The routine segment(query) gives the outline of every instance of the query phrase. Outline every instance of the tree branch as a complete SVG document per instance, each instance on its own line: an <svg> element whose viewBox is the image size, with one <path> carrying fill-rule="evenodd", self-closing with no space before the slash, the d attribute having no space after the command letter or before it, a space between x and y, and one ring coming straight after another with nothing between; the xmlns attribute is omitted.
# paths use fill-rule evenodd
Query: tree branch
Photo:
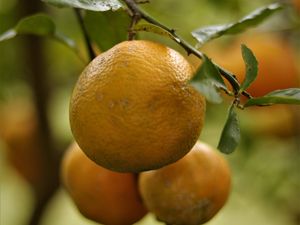
<svg viewBox="0 0 300 225"><path fill-rule="evenodd" d="M82 16L80 12L80 9L76 8L74 8L75 13L79 23L79 25L82 31L84 38L86 46L88 51L88 56L89 54L90 61L96 57L96 53L94 51L92 47L91 42L86 29L84 23Z"/></svg>
<svg viewBox="0 0 300 225"><path fill-rule="evenodd" d="M28 79L28 83L32 91L33 102L37 113L38 126L37 128L38 138L40 145L41 162L39 163L44 166L41 168L43 175L39 183L32 186L35 196L35 204L30 218L27 224L36 225L40 224L44 211L47 206L48 202L56 191L59 185L59 156L57 155L56 142L54 139L47 114L48 110L48 104L51 93L51 88L49 85L49 78L45 72L45 61L43 49L43 43L40 38L32 36L28 36L23 39L25 55L24 59L26 62L27 68L26 66L27 71L26 75ZM21 1L20 10L20 16L26 16L43 10L43 6L41 2L37 2L34 0L25 1Z"/></svg>
<svg viewBox="0 0 300 225"><path fill-rule="evenodd" d="M136 30L135 32L134 27L138 22L141 18L141 15L139 14L135 14L137 15L133 15L131 19L131 23L128 31L128 40L134 40L136 35Z"/></svg>
<svg viewBox="0 0 300 225"><path fill-rule="evenodd" d="M173 35L174 39L178 44L184 48L188 55L189 54L193 54L199 58L202 59L204 58L204 54L196 49L192 46L180 36L176 33L174 29L169 28L152 17L141 9L140 9L134 0L123 0L126 4L130 11L131 11L132 15L136 15L136 14L140 15L141 18L150 23L160 27ZM234 75L228 71L221 67L215 63L214 64L217 68L222 76L230 83L233 89L235 97L239 95L240 84ZM241 93L248 98L252 98L250 94L248 92L244 91Z"/></svg>

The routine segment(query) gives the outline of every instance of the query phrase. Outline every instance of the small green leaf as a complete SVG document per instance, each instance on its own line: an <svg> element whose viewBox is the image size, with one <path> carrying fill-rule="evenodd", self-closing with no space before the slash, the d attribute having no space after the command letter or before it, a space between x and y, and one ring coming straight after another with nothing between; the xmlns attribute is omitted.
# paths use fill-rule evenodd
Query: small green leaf
<svg viewBox="0 0 300 225"><path fill-rule="evenodd" d="M205 96L206 100L212 103L217 104L221 103L223 99L222 98L219 92L212 82L210 80L206 79L207 80L202 80L200 83L199 81L195 82L195 81L191 83L195 88Z"/></svg>
<svg viewBox="0 0 300 225"><path fill-rule="evenodd" d="M211 40L219 37L224 35L240 33L251 27L253 27L259 24L274 13L275 12L283 8L281 4L277 3L275 3L264 7L260 8L252 12L248 15L238 21L239 22L220 25L216 25L200 28L192 32L192 36L199 42L197 47L200 47L205 43Z"/></svg>
<svg viewBox="0 0 300 225"><path fill-rule="evenodd" d="M243 59L245 63L246 67L246 75L244 80L241 85L239 92L241 93L249 87L256 78L258 73L258 63L253 53L246 45L242 44L241 48L242 52Z"/></svg>
<svg viewBox="0 0 300 225"><path fill-rule="evenodd" d="M101 51L105 51L118 43L123 41L127 39L127 30L130 24L130 18L125 11L119 10L121 11L113 12L109 11L105 12L97 12L87 11L84 17L84 23L88 33L90 37L98 46Z"/></svg>
<svg viewBox="0 0 300 225"><path fill-rule="evenodd" d="M282 104L295 104L300 105L300 88L288 88L290 89L285 89L273 91L262 97L249 99L244 106L247 107L255 105L263 105Z"/></svg>
<svg viewBox="0 0 300 225"><path fill-rule="evenodd" d="M19 21L17 25L13 28L0 35L0 41L3 41L11 39L21 34L30 34L42 36L53 36L55 32L55 25L54 23L49 16L40 13L38 14L32 15L24 18Z"/></svg>
<svg viewBox="0 0 300 225"><path fill-rule="evenodd" d="M53 35L55 32L55 25L53 21L52 21L50 17L44 14L37 14L35 15L29 16L20 20L15 28L15 31L19 34L32 34L42 36Z"/></svg>
<svg viewBox="0 0 300 225"><path fill-rule="evenodd" d="M205 44L207 42L211 40L219 37L225 34L226 33L226 29L229 29L231 24L227 24L223 25L213 25L205 27L202 27L196 30L192 31L192 36L198 41L197 46L197 48L199 48Z"/></svg>
<svg viewBox="0 0 300 225"><path fill-rule="evenodd" d="M168 37L176 41L177 42L181 42L177 38L173 36L173 34L165 30L160 27L153 24L147 23L140 23L136 25L135 24L134 30L137 31L143 31L150 32L163 36Z"/></svg>
<svg viewBox="0 0 300 225"><path fill-rule="evenodd" d="M14 29L9 29L11 30L8 30L2 34L0 34L0 42L3 41L5 41L13 38L16 37L17 33Z"/></svg>
<svg viewBox="0 0 300 225"><path fill-rule="evenodd" d="M226 86L224 82L218 69L209 58L205 55L204 54L203 62L200 68L196 73L192 80L195 81L204 79L208 79L212 80L215 85L219 88L223 88L226 89Z"/></svg>
<svg viewBox="0 0 300 225"><path fill-rule="evenodd" d="M225 84L218 70L209 58L205 55L204 56L203 63L199 69L196 73L191 81L191 84L199 91L204 95L209 102L216 103L221 103L222 99L217 89L215 88L218 88L227 89Z"/></svg>
<svg viewBox="0 0 300 225"><path fill-rule="evenodd" d="M228 117L224 127L222 131L220 140L218 145L218 149L222 152L228 154L232 153L236 148L238 145L240 141L240 130L239 123L238 121L236 112L234 110L234 105L232 105L229 110Z"/></svg>
<svg viewBox="0 0 300 225"><path fill-rule="evenodd" d="M0 35L0 42L3 41L11 39L19 35L31 35L46 36L54 39L67 46L68 47L78 55L78 51L75 42L56 31L56 27L52 19L48 16L44 14L40 13L39 13L21 19L15 27L11 29Z"/></svg>
<svg viewBox="0 0 300 225"><path fill-rule="evenodd" d="M68 47L73 51L78 54L77 50L78 51L76 43L75 44L74 40L70 39L71 38L64 36L66 35L59 33L61 32L56 31L55 36L54 34L53 39L57 40L59 42L67 47Z"/></svg>
<svg viewBox="0 0 300 225"><path fill-rule="evenodd" d="M42 1L53 5L59 7L70 7L77 8L94 11L108 11L110 10L115 11L123 7L119 0L115 0L42 0Z"/></svg>
<svg viewBox="0 0 300 225"><path fill-rule="evenodd" d="M226 86L219 72L219 71L209 58L205 55L204 56L203 63L199 69L196 73L191 81L191 84L200 92L204 95L209 102L217 104L222 102L222 98L219 92L218 88L224 89L227 90Z"/></svg>

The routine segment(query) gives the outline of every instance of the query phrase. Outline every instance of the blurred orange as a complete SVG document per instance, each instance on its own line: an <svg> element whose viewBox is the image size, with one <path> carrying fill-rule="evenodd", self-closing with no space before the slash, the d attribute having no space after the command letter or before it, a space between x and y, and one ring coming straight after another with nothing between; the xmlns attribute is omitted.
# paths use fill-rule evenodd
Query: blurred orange
<svg viewBox="0 0 300 225"><path fill-rule="evenodd" d="M292 2L295 8L298 12L299 14L300 12L300 0L292 0Z"/></svg>
<svg viewBox="0 0 300 225"><path fill-rule="evenodd" d="M245 66L241 52L241 44L244 44L252 50L258 61L258 75L254 83L246 90L255 97L261 96L277 89L282 89L294 87L299 87L299 71L297 67L297 61L296 52L289 43L288 41L273 33L247 33L238 36L231 40L224 43L217 40L207 44L202 50L214 61L225 69L234 73L239 81L242 82L245 74ZM270 107L254 107L246 110L246 114L250 121L246 123L249 130L259 135L268 135L280 137L287 137L296 135L297 131L297 122L295 114L300 112L296 109L291 110L291 107L284 105L278 105ZM189 61L197 68L202 62L194 56L190 56Z"/></svg>
<svg viewBox="0 0 300 225"><path fill-rule="evenodd" d="M284 89L294 87L299 87L299 77L297 69L296 60L293 50L287 41L274 34L268 33L253 33L251 34L245 34L240 36L233 42L224 48L217 48L215 47L206 49L208 54L213 60L226 69L234 73L240 82L243 81L245 74L245 65L242 58L241 49L241 44L244 44L252 50L258 61L258 74L257 78L251 86L246 90L255 97L261 96L277 89Z"/></svg>
<svg viewBox="0 0 300 225"><path fill-rule="evenodd" d="M292 137L298 135L298 128L300 125L297 116L299 113L299 108L295 107L291 107L284 105L273 105L275 106L261 107L256 107L245 110L243 122L245 128L253 134L263 136L272 136L282 138Z"/></svg>
<svg viewBox="0 0 300 225"><path fill-rule="evenodd" d="M38 132L38 125L36 115L33 107L28 101L22 100L17 100L0 106L0 138L3 140L8 160L20 175L34 187L36 188L42 185L44 168L43 163L43 153Z"/></svg>

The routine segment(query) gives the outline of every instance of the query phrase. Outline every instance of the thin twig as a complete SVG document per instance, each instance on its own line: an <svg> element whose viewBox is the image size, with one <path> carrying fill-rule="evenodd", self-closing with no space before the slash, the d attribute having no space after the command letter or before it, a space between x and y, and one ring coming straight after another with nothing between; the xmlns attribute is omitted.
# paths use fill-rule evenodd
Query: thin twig
<svg viewBox="0 0 300 225"><path fill-rule="evenodd" d="M96 53L94 51L92 47L91 42L86 29L84 23L82 16L79 9L75 8L74 9L75 13L77 18L82 31L84 37L85 43L87 47L88 52L90 60L94 59L96 57Z"/></svg>
<svg viewBox="0 0 300 225"><path fill-rule="evenodd" d="M135 32L134 27L138 22L141 18L141 15L140 14L136 14L134 15L133 15L131 19L131 23L128 31L128 40L134 40L136 36L136 30Z"/></svg>
<svg viewBox="0 0 300 225"><path fill-rule="evenodd" d="M135 1L133 0L124 0L124 1L133 15L138 14L142 17L141 18L150 23L160 27L165 30L172 34L174 38L173 40L174 40L186 50L187 54L193 54L199 58L202 59L204 58L204 54L196 49L175 32L175 30L169 28L163 24L156 20L148 14L139 8ZM217 68L222 76L230 83L233 89L234 93L234 95L238 96L239 94L240 84L234 75L228 71L221 67L215 63L214 64ZM252 98L251 96L248 92L244 91L240 93L248 98Z"/></svg>

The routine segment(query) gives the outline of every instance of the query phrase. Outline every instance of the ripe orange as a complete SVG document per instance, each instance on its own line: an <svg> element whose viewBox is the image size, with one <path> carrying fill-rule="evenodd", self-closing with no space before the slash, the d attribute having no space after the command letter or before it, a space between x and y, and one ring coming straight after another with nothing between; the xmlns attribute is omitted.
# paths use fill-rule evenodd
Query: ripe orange
<svg viewBox="0 0 300 225"><path fill-rule="evenodd" d="M195 143L203 126L205 110L205 99L191 86L187 82L193 74L193 70L189 63L178 52L160 44L142 40L122 42L93 60L82 73L74 89L70 105L70 123L73 134L78 144L88 157L100 165L112 170L122 172L136 172L158 168L175 161L184 156L192 147Z"/></svg>
<svg viewBox="0 0 300 225"><path fill-rule="evenodd" d="M241 120L246 129L251 133L257 136L271 136L279 138L283 138L292 137L297 135L297 130L300 125L296 117L299 113L299 109L294 108L283 105L276 105L268 107L259 107L251 108L244 113L244 119L242 116Z"/></svg>
<svg viewBox="0 0 300 225"><path fill-rule="evenodd" d="M282 89L294 87L299 87L299 74L296 62L297 60L292 48L288 42L275 34L267 33L257 33L247 34L247 33L238 37L226 46L211 44L205 48L206 53L219 64L228 70L236 74L239 81L244 80L245 66L242 57L240 47L242 43L246 44L254 53L258 61L258 68L259 70L257 78L248 90L252 95L258 97L266 94L276 89ZM249 109L247 116L253 118L246 124L248 129L259 135L270 135L280 137L295 136L296 129L294 113L289 107L281 105L283 106L261 107L256 107ZM254 123L253 124L253 119L258 122Z"/></svg>
<svg viewBox="0 0 300 225"><path fill-rule="evenodd" d="M299 14L300 12L300 0L292 0L292 3L295 8L298 12Z"/></svg>
<svg viewBox="0 0 300 225"><path fill-rule="evenodd" d="M86 217L97 222L109 225L130 225L141 219L147 212L141 201L137 187L137 179L136 175L128 173L119 173L108 170L96 164L88 158L84 154L76 143L73 143L66 153L61 164L62 182L72 198L80 212Z"/></svg>
<svg viewBox="0 0 300 225"><path fill-rule="evenodd" d="M252 33L251 35L247 34L242 35L233 42L229 47L217 50L215 48L207 49L208 55L219 64L226 69L234 73L240 82L244 79L245 71L245 66L242 57L240 47L241 44L246 44L254 53L258 61L258 67L259 69L257 78L248 90L252 95L256 97L264 95L274 90L295 87L299 87L299 75L297 69L295 56L291 47L288 42L273 34Z"/></svg>
<svg viewBox="0 0 300 225"><path fill-rule="evenodd" d="M167 224L178 225L198 225L206 222L212 218L224 205L228 197L230 190L230 172L227 164L223 157L209 146L201 142L197 142L191 151L181 159L174 163L159 169L141 173L139 183L139 189L145 204L149 210L160 220Z"/></svg>
<svg viewBox="0 0 300 225"><path fill-rule="evenodd" d="M3 141L9 163L14 167L20 176L35 188L40 189L43 182L45 169L43 163L43 150L40 142L38 130L38 123L35 112L32 105L28 101L22 100L18 100L1 105L0 109L0 137Z"/></svg>

